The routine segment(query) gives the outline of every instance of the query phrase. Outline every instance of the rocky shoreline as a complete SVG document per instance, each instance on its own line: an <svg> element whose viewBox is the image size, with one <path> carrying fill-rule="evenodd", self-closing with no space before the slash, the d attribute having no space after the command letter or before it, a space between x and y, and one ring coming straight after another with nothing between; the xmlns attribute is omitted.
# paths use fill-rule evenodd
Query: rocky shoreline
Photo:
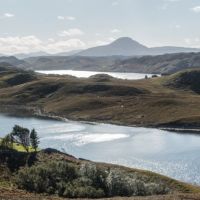
<svg viewBox="0 0 200 200"><path fill-rule="evenodd" d="M164 126L155 125L157 126L149 125L151 126L140 126L132 124L125 123L116 121L109 120L99 121L98 120L94 121L93 120L89 121L82 120L78 119L73 119L63 116L59 116L54 114L48 113L47 113L41 108L32 106L12 105L2 105L4 106L0 106L0 113L2 113L16 116L27 117L35 117L49 119L55 120L64 121L66 122L70 120L72 121L76 121L93 124L100 123L104 123L122 126L138 127L143 128L155 128L166 131L182 133L188 133L199 134L200 132L200 128L192 127L188 128L184 127L173 127L169 125L165 124Z"/></svg>

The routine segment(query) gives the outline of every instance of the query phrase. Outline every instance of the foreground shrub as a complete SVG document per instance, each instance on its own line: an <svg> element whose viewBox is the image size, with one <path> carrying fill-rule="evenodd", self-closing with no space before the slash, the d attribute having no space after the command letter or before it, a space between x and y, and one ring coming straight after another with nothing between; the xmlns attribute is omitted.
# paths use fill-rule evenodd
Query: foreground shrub
<svg viewBox="0 0 200 200"><path fill-rule="evenodd" d="M68 163L64 161L57 162L55 161L45 163L36 165L29 168L27 167L20 169L16 177L16 182L20 189L26 189L27 191L40 193L57 194L61 196L76 198L80 197L91 198L97 198L105 196L104 191L100 188L96 189L94 182L89 178L85 177L81 177L76 164Z"/></svg>
<svg viewBox="0 0 200 200"><path fill-rule="evenodd" d="M40 193L46 192L51 194L56 193L60 191L63 184L65 184L74 179L78 177L77 172L75 166L66 162L49 162L47 163L42 164L31 166L33 167L27 168L27 167L20 170L16 178L16 183L17 181L18 186L29 191L34 191Z"/></svg>
<svg viewBox="0 0 200 200"><path fill-rule="evenodd" d="M97 189L91 186L76 186L72 184L68 184L66 187L65 192L64 190L63 196L73 198L98 198L105 197L105 194L103 190L101 189Z"/></svg>
<svg viewBox="0 0 200 200"><path fill-rule="evenodd" d="M118 196L142 196L160 194L165 194L171 191L161 181L151 180L146 176L136 172L127 172L123 170L118 168L102 167L97 166L95 163L90 162L82 163L80 166L75 163L70 163L66 161L48 161L44 163L38 163L31 167L27 167L20 169L16 177L16 181L19 187L27 190L32 192L53 194L57 194L60 196L71 198L98 198Z"/></svg>

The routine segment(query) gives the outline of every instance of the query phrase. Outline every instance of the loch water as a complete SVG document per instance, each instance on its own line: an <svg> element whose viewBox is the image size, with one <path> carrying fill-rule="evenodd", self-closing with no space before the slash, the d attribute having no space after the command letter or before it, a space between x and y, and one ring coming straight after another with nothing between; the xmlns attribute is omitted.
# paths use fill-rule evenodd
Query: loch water
<svg viewBox="0 0 200 200"><path fill-rule="evenodd" d="M79 158L84 158L90 160L104 162L114 163L135 168L144 169L160 173L176 179L200 185L200 135L189 133L180 134L151 128L142 128L96 123L91 123L71 121L60 121L48 119L30 118L24 118L13 116L0 114L0 137L3 137L7 133L11 132L13 126L16 124L30 129L35 128L39 135L40 139L40 148L54 148L66 153L71 154Z"/></svg>

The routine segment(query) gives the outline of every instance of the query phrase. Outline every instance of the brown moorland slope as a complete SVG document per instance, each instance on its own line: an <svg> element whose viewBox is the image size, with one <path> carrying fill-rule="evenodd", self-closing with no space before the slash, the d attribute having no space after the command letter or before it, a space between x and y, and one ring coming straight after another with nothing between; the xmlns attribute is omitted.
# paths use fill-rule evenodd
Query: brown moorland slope
<svg viewBox="0 0 200 200"><path fill-rule="evenodd" d="M13 108L34 109L34 113L40 113L64 117L75 120L80 120L106 122L120 124L155 127L166 127L189 128L200 129L200 103L199 86L200 74L199 70L184 71L170 76L132 81L128 80L115 79L107 75L98 75L88 78L77 78L70 76L47 75L37 74L31 72L10 68L0 67L0 97L1 111L5 111L8 105L14 105Z"/></svg>

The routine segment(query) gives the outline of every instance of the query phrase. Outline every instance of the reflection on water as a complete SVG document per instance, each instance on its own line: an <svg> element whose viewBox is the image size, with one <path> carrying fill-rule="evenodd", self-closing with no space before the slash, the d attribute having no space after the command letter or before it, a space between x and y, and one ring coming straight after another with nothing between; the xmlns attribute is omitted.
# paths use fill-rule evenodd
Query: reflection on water
<svg viewBox="0 0 200 200"><path fill-rule="evenodd" d="M93 124L69 121L65 122L32 118L22 118L0 115L0 137L11 131L12 127L16 124L26 127L36 129L40 137L41 142L39 147L44 148L49 147L57 149L82 158L98 161L115 163L132 167L150 170L153 171L188 182L196 183L200 184L200 136L192 134L178 134L156 129L138 128L105 124Z"/></svg>
<svg viewBox="0 0 200 200"><path fill-rule="evenodd" d="M84 132L80 134L65 134L53 136L51 136L43 138L43 140L71 140L75 146L80 146L85 145L90 143L94 143L105 142L114 140L124 138L129 137L128 135L124 134L107 134L103 133L93 134L84 133Z"/></svg>
<svg viewBox="0 0 200 200"><path fill-rule="evenodd" d="M66 75L71 75L77 77L83 78L87 78L94 75L99 74L107 74L113 77L122 79L133 80L141 79L145 78L146 74L149 78L150 76L151 78L152 74L132 73L128 73L110 72L101 72L87 71L83 71L65 70L47 70L43 71L41 70L36 72L47 74L51 74Z"/></svg>

